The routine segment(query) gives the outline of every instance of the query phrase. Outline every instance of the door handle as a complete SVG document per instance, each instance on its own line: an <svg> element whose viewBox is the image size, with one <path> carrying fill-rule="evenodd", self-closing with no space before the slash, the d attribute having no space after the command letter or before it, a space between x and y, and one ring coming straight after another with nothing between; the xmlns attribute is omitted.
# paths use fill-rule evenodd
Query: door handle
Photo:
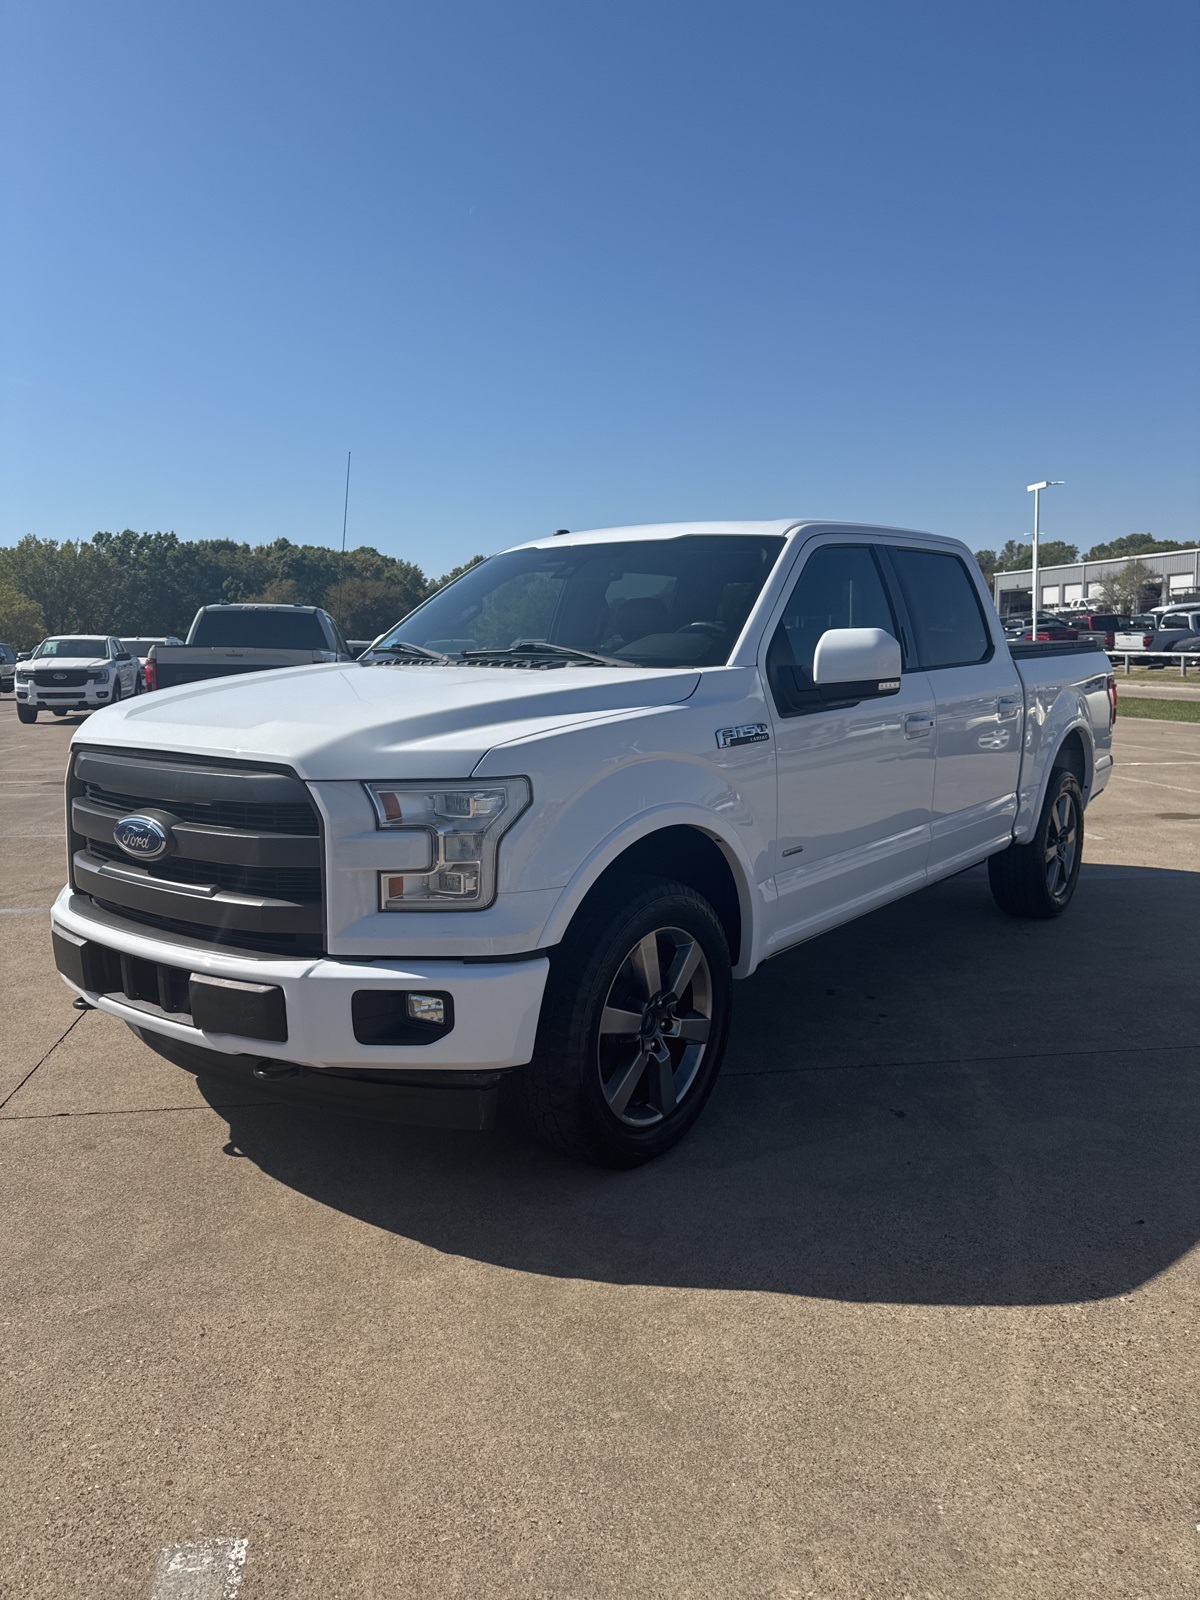
<svg viewBox="0 0 1200 1600"><path fill-rule="evenodd" d="M912 738L921 737L932 733L934 726L934 715L927 713L912 713L906 715L903 720L903 730L906 738Z"/></svg>
<svg viewBox="0 0 1200 1600"><path fill-rule="evenodd" d="M1002 719L1007 719L1018 714L1023 703L1021 698L1005 696L998 699L997 706L998 715Z"/></svg>

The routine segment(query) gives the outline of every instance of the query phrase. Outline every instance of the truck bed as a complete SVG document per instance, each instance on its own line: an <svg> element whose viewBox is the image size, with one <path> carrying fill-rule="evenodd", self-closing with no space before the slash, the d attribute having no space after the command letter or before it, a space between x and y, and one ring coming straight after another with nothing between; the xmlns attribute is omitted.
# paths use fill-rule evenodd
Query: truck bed
<svg viewBox="0 0 1200 1600"><path fill-rule="evenodd" d="M1074 641L1010 642L1009 647L1013 660L1017 662L1040 658L1051 658L1067 655L1098 652L1104 654L1103 647L1097 640L1089 639Z"/></svg>

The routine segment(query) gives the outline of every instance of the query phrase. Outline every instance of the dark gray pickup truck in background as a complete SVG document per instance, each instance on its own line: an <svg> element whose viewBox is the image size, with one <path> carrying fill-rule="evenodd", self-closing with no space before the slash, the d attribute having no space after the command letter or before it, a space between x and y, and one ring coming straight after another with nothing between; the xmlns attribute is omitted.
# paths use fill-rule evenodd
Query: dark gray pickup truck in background
<svg viewBox="0 0 1200 1600"><path fill-rule="evenodd" d="M146 689L160 689L220 676L353 659L353 655L336 621L322 608L295 605L259 604L250 602L207 606L198 610L183 645L155 645L145 665Z"/></svg>

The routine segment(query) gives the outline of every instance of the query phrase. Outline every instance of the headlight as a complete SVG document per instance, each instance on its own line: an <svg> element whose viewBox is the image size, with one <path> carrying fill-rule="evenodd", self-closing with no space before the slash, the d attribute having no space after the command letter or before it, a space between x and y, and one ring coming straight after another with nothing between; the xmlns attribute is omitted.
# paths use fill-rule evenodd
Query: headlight
<svg viewBox="0 0 1200 1600"><path fill-rule="evenodd" d="M19 666L15 668L14 676L18 679L26 680L32 677L33 673L33 669L26 667Z"/></svg>
<svg viewBox="0 0 1200 1600"><path fill-rule="evenodd" d="M379 902L381 911L476 909L488 906L495 897L497 843L531 802L531 785L523 776L478 785L364 784L376 814L377 828L395 833L396 867L379 875Z"/></svg>
<svg viewBox="0 0 1200 1600"><path fill-rule="evenodd" d="M89 681L103 683L109 680L109 667L93 667L88 670L87 676Z"/></svg>

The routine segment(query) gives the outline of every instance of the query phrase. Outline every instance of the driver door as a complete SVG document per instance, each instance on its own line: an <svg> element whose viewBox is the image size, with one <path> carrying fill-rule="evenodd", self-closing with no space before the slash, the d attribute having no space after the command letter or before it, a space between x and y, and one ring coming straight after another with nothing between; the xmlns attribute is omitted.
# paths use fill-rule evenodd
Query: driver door
<svg viewBox="0 0 1200 1600"><path fill-rule="evenodd" d="M766 671L777 756L778 820L774 870L776 893L770 950L782 949L912 890L925 881L929 851L934 780L934 696L926 675L911 662L910 637L900 621L899 605L871 542L832 537L808 551L767 649ZM829 628L879 627L901 642L905 664L899 693L846 705L791 711L777 668L795 666L811 676L817 642Z"/></svg>

